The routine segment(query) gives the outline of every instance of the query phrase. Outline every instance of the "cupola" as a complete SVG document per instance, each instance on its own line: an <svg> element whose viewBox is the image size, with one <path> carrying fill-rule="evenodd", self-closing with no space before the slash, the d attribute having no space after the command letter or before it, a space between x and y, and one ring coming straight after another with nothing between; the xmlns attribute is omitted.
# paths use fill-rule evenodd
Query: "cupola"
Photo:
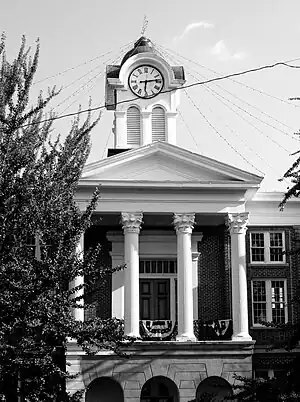
<svg viewBox="0 0 300 402"><path fill-rule="evenodd" d="M183 66L171 66L159 53L150 39L142 36L135 43L132 49L127 52L119 65L108 65L106 73L106 109L114 111L114 123L113 127L114 139L114 148L119 149L125 149L136 148L157 141L164 141L176 145L176 126L177 110L179 103L179 89L185 82Z"/></svg>

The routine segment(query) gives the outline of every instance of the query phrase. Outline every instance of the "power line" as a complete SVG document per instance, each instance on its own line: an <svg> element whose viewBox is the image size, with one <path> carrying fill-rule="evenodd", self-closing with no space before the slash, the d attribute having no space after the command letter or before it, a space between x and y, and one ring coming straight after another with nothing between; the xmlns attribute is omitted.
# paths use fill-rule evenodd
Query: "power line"
<svg viewBox="0 0 300 402"><path fill-rule="evenodd" d="M229 74L219 77L212 78L207 80L201 81L183 86L175 89L171 89L160 92L163 93L169 93L175 90L179 90L186 89L201 85L207 84L212 82L219 81L230 78L231 77L244 75L246 74L273 68L282 65L282 66L300 68L300 66L292 66L287 63L283 61L284 62L277 62L273 64L263 66L246 70L240 72ZM104 109L106 107L110 106L112 107L121 104L128 103L141 98L136 97L121 101L111 104L103 105L95 108L91 108L76 112L71 113L42 120L37 123L28 123L21 126L22 127L43 123L48 121L52 121L84 113L87 113L96 110Z"/></svg>
<svg viewBox="0 0 300 402"><path fill-rule="evenodd" d="M266 159L264 158L247 144L245 140L233 129L230 127L225 123L223 123L244 145L245 147L249 149L249 151L253 153L279 177L281 177L281 175L274 167L270 165ZM247 120L231 107L228 105L222 100L217 97L216 94L219 96L220 95L219 93L208 86L203 88L207 91L210 91L212 95L213 96L231 111L239 117L243 119L246 123L250 123ZM171 55L164 51L163 53L163 57L169 57L169 59L173 62L174 60L177 64L178 60L171 56ZM189 74L196 80L198 79L192 74L188 71ZM264 174L266 174L256 167L255 169L257 170L264 175ZM259 133L263 134L267 139L269 137L265 135L264 135L262 131L258 130L260 132ZM289 185L289 183L286 179L282 179L287 183L285 184ZM197 74L203 77L201 74L193 69ZM189 129L187 125L188 130L192 134ZM275 142L278 146L280 145ZM220 86L216 84L219 88ZM286 151L284 147L283 149Z"/></svg>
<svg viewBox="0 0 300 402"><path fill-rule="evenodd" d="M183 116L180 110L178 108L178 113L187 130L193 139L195 143L197 149L199 150L198 144L191 130L183 117Z"/></svg>
<svg viewBox="0 0 300 402"><path fill-rule="evenodd" d="M300 105L296 105L284 99L279 98L264 91L258 89L246 84L236 80L230 78L231 81L239 85L246 87L246 88L271 98L295 107L300 107ZM193 60L181 55L173 50L169 49L170 48L159 46L162 48L166 49L172 53L192 63L217 75L219 76L223 75L221 73L200 64L200 63L196 62ZM286 61L286 63L288 63L300 60L300 58L297 58Z"/></svg>
<svg viewBox="0 0 300 402"><path fill-rule="evenodd" d="M78 68L91 63L109 54L113 53L113 50L110 50L105 53L101 54L100 55L96 57L79 64L73 67L71 67L58 73L51 76L46 77L40 80L33 83L33 85L43 82L50 79L55 78L64 74L70 71L72 71ZM128 46L132 44L132 41L131 41L126 44L120 47L121 48Z"/></svg>
<svg viewBox="0 0 300 402"><path fill-rule="evenodd" d="M235 130L230 127L225 123L224 123L227 128L243 143L246 148L247 148L252 152L265 164L272 170L275 172L278 177L281 177L281 175L274 167L270 165L266 159L264 158L247 144L245 140L240 136L238 134ZM245 119L232 108L221 100L217 98L217 97L214 93L213 95L214 97L227 107L238 116L248 123L249 122ZM256 168L260 173L265 174L260 169ZM259 132L265 136L262 131L258 130ZM287 184L289 184L287 180L284 179ZM287 151L284 147L283 150ZM280 145L275 142L278 146ZM217 95L219 95L218 92Z"/></svg>
<svg viewBox="0 0 300 402"><path fill-rule="evenodd" d="M216 86L227 93L231 96L244 103L252 108L256 110L260 113L264 115L278 123L294 131L295 131L295 129L288 125L278 120L274 117L265 112L257 107L253 105L247 101L238 96L225 88L224 88L217 84L215 84ZM203 78L207 78L201 74L197 71L193 69L193 71ZM288 135L290 134L284 132L280 130L282 132ZM296 138L292 137L290 138L294 139ZM278 128L273 127L276 129Z"/></svg>
<svg viewBox="0 0 300 402"><path fill-rule="evenodd" d="M90 83L97 79L97 78L103 74L103 71L99 71L101 72L98 72L87 81L83 84L70 95L68 96L64 99L58 104L54 107L57 108L61 106L61 105L73 97L77 94L83 89ZM97 68L99 67L98 65ZM52 109L53 111L53 108Z"/></svg>
<svg viewBox="0 0 300 402"><path fill-rule="evenodd" d="M243 119L248 124L256 129L260 134L269 139L279 147L281 148L289 154L291 154L291 152L284 147L275 140L260 130L246 119L242 116L235 110L221 100L222 99L226 100L225 101L230 103L247 114L248 114L252 117L263 123L268 124L259 119L255 116L251 114L251 113L240 107L230 100L226 98L208 86L204 87L206 91L210 91L215 98L225 106L239 117ZM189 72L190 75L196 80L198 79ZM285 135L289 135L287 133L283 132ZM271 126L272 127L276 129L275 127ZM196 73L200 75L198 72ZM218 98L220 97L221 99Z"/></svg>
<svg viewBox="0 0 300 402"><path fill-rule="evenodd" d="M186 90L183 91L192 104L198 111L202 117L206 122L221 139L238 155L249 165L257 171L260 171L260 173L264 173L258 169L235 148L227 139L227 138L222 135L219 131L208 119L188 94Z"/></svg>
<svg viewBox="0 0 300 402"><path fill-rule="evenodd" d="M109 58L102 62L102 63L91 69L86 73L72 81L71 83L64 87L63 86L63 90L65 90L74 84L80 81L91 73L104 65L108 63L115 63L118 58L119 58L119 53L117 57L115 57L112 61L112 57ZM66 101L76 95L76 93L80 92L87 84L101 75L103 71L101 71L95 75L89 80L82 85L81 87L76 90L70 95L68 96L57 105L55 107L58 107ZM129 47L127 43L126 45L122 46L118 49L121 52L125 51L126 52ZM74 103L73 101L71 105ZM52 111L53 109L54 107L52 107Z"/></svg>

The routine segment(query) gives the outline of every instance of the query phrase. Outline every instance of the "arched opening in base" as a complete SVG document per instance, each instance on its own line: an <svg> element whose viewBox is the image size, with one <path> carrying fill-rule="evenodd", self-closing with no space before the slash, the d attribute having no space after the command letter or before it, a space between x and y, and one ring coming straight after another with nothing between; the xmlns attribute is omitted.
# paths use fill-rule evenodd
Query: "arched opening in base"
<svg viewBox="0 0 300 402"><path fill-rule="evenodd" d="M100 377L91 382L91 383L88 387L85 398L85 402L124 402L123 390L120 384L116 381L111 378L107 377Z"/></svg>
<svg viewBox="0 0 300 402"><path fill-rule="evenodd" d="M196 402L217 402L226 401L227 397L231 397L233 394L232 388L228 381L220 377L216 376L212 376L207 378L200 383L197 388L196 395Z"/></svg>
<svg viewBox="0 0 300 402"><path fill-rule="evenodd" d="M162 376L155 376L147 381L144 385L141 392L141 397L140 402L179 402L179 394L178 389L176 385L173 381L166 377Z"/></svg>

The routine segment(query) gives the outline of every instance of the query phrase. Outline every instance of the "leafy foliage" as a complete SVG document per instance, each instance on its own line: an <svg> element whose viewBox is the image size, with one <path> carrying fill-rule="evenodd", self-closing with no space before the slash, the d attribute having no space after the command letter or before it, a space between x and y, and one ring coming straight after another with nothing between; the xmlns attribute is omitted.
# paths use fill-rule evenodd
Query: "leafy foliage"
<svg viewBox="0 0 300 402"><path fill-rule="evenodd" d="M288 200L289 200L293 197L294 197L298 198L300 194L300 155L299 157L300 151L296 151L298 152L293 153L293 155L298 155L298 156L290 168L284 173L283 178L279 180L282 181L283 179L287 179L291 181L291 187L288 188L282 200L279 205L280 210L283 210ZM299 135L299 132L295 134Z"/></svg>
<svg viewBox="0 0 300 402"><path fill-rule="evenodd" d="M34 106L29 106L30 91L38 65L39 42L32 58L23 37L19 52L15 60L10 63L5 55L5 39L3 35L0 42L0 264L0 377L2 381L0 393L12 402L18 399L25 401L75 401L79 396L68 397L65 390L66 371L65 356L68 338L73 338L90 354L102 348L118 351L123 339L122 325L118 322L97 320L85 322L77 322L72 315L73 308L82 308L83 288L88 288L96 278L103 277L112 270L108 267L99 268L101 246L88 251L84 258L77 246L81 236L91 224L91 217L99 197L97 188L84 213L80 211L74 200L79 178L90 151L90 133L101 117L92 122L89 115L82 124L77 116L64 142L51 140L52 124L51 115L45 115L44 109L58 92L53 87L44 98L41 92ZM69 289L68 284L77 277L84 274L90 278L89 282Z"/></svg>

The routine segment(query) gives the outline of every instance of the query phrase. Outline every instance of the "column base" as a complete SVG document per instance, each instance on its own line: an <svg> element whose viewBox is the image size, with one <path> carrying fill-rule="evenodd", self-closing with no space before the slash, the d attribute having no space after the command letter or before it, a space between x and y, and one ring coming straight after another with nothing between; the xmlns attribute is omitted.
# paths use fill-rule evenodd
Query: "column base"
<svg viewBox="0 0 300 402"><path fill-rule="evenodd" d="M176 337L176 341L181 342L193 342L197 341L197 340L194 334L192 333L184 333L186 334L177 335Z"/></svg>
<svg viewBox="0 0 300 402"><path fill-rule="evenodd" d="M137 338L139 338L140 340L141 337L139 333L136 333L133 332L129 333L125 333L124 335L128 337Z"/></svg>
<svg viewBox="0 0 300 402"><path fill-rule="evenodd" d="M231 339L233 341L242 341L240 342L247 341L252 341L252 337L247 333L240 333L238 334L234 334Z"/></svg>

